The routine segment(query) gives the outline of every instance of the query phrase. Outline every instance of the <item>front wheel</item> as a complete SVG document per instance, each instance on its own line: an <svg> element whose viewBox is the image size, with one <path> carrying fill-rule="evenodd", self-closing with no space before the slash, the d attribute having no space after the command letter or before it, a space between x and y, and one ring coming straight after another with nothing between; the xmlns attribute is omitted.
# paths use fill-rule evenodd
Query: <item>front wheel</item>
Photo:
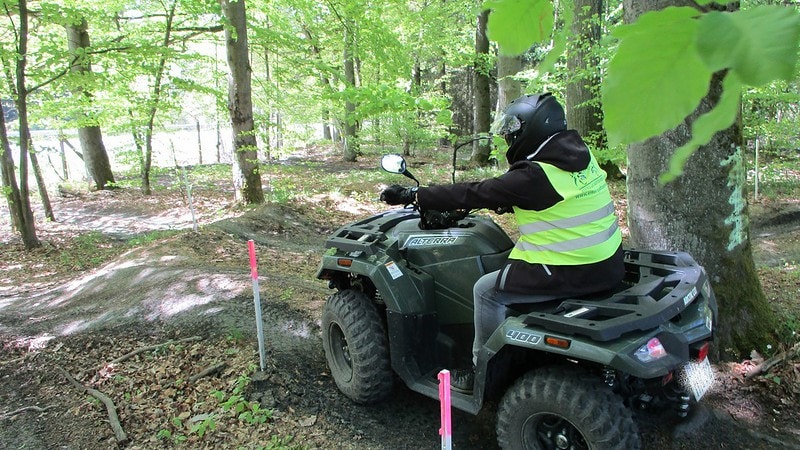
<svg viewBox="0 0 800 450"><path fill-rule="evenodd" d="M640 440L637 428L630 411L616 395L597 378L571 367L552 367L529 372L516 381L505 394L498 409L497 427L498 443L502 449L567 449L624 450L640 448Z"/></svg>
<svg viewBox="0 0 800 450"><path fill-rule="evenodd" d="M375 306L365 294L353 290L343 290L332 295L324 305L322 317L322 341L328 365L337 387L348 397L356 403L365 404L377 402L387 397L392 391L392 379L388 343L381 318Z"/></svg>

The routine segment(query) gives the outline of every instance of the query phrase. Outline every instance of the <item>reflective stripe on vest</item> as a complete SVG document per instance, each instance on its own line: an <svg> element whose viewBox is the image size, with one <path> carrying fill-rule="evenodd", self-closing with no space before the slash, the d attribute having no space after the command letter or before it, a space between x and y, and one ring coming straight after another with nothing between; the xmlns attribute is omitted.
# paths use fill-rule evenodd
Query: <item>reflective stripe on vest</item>
<svg viewBox="0 0 800 450"><path fill-rule="evenodd" d="M599 262L612 256L621 243L621 235L608 187L605 182L606 176L592 155L586 170L578 172L567 172L549 164L538 162L554 188L564 199L551 207L541 211L534 211L514 208L521 235L509 258L523 260L533 264L578 265Z"/></svg>

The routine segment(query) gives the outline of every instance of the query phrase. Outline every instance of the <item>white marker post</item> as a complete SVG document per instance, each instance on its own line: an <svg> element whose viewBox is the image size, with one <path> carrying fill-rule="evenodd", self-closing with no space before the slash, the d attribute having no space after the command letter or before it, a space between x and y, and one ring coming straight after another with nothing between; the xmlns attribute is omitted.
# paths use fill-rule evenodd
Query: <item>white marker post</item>
<svg viewBox="0 0 800 450"><path fill-rule="evenodd" d="M254 241L249 239L248 246L251 272L251 276L253 284L254 300L256 319L256 324L258 341L260 362L260 370L265 371L265 351L263 327L262 314L258 278Z"/></svg>
<svg viewBox="0 0 800 450"><path fill-rule="evenodd" d="M441 436L441 450L450 450L452 446L451 408L451 401L450 372L445 369L440 371L438 375L439 385L440 412L441 420L441 426L439 432Z"/></svg>

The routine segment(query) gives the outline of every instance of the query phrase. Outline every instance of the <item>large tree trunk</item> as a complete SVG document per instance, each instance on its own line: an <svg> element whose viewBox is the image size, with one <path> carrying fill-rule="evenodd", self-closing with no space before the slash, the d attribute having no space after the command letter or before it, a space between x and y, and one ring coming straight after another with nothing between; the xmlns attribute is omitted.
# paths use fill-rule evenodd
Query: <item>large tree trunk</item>
<svg viewBox="0 0 800 450"><path fill-rule="evenodd" d="M348 95L345 101L345 114L343 128L344 152L343 157L346 162L355 162L360 153L357 131L357 127L355 115L355 104ZM345 27L344 46L344 55L343 53L345 82L347 86L352 88L356 86L356 77L354 56L355 44L355 37L352 31L353 25L352 21Z"/></svg>
<svg viewBox="0 0 800 450"><path fill-rule="evenodd" d="M476 57L475 62L473 134L488 133L491 123L490 115L491 111L490 80L489 68L484 66L489 52L489 41L486 33L489 11L484 9L478 17L476 29L475 44ZM490 143L486 140L474 141L471 157L471 163L481 166L487 165L490 152Z"/></svg>
<svg viewBox="0 0 800 450"><path fill-rule="evenodd" d="M728 129L717 133L712 141L698 150L686 164L684 175L666 186L659 185L658 176L667 170L669 161L675 148L685 143L690 135L690 122L716 105L721 93L721 74L712 79L709 93L689 120L663 135L628 147L628 216L632 246L689 252L706 268L719 301L720 315L716 328L718 339L716 352L733 350L734 354L724 354L725 357L736 357L762 345L774 329L774 319L762 290L755 268L749 234L748 210L745 195L745 175L741 150L741 124L737 123ZM675 1L641 1L625 0L626 22L630 22L648 9L656 9L680 3Z"/></svg>
<svg viewBox="0 0 800 450"><path fill-rule="evenodd" d="M254 129L253 109L251 93L251 69L248 52L247 27L245 0L221 0L222 8L229 25L225 27L225 33L227 52L227 59L231 74L229 80L228 103L233 135L233 149L235 158L234 183L237 187L236 199L248 204L259 204L264 202L264 197L257 156L257 144Z"/></svg>
<svg viewBox="0 0 800 450"><path fill-rule="evenodd" d="M600 19L603 9L603 0L574 0L575 18L572 24L572 38L568 47L567 67L568 81L566 91L566 116L569 127L578 131L593 148L601 148L605 146L605 136L602 125L602 112L599 97L600 78L597 69L599 62L593 50L599 42L601 37Z"/></svg>
<svg viewBox="0 0 800 450"><path fill-rule="evenodd" d="M36 233L33 215L28 199L22 197L19 186L17 183L13 158L9 143L4 116L0 113L0 169L2 172L2 181L6 198L10 212L13 226L20 234L22 238L24 247L30 249L40 247L41 245Z"/></svg>
<svg viewBox="0 0 800 450"><path fill-rule="evenodd" d="M95 125L81 126L78 130L79 139L84 156L83 160L87 172L94 182L97 189L104 189L113 184L114 178L106 149L103 142L101 128ZM80 53L83 57L77 57L72 61L71 72L86 74L91 72L91 66L86 56L85 50L91 45L87 29L88 27L86 20L82 19L80 23L67 25L66 27L68 42L68 48L71 54L76 55ZM91 98L91 94L81 87L76 90L76 94Z"/></svg>

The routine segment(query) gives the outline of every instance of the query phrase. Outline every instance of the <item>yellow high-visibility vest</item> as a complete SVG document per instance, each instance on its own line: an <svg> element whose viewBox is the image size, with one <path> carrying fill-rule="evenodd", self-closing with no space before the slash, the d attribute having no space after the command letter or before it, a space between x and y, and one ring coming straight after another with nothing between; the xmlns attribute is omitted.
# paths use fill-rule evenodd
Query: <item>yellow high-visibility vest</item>
<svg viewBox="0 0 800 450"><path fill-rule="evenodd" d="M566 265L579 265L599 262L612 256L620 245L622 240L612 199L606 183L606 173L601 169L592 154L588 167L580 172L567 172L550 164L537 161L555 189L564 199L551 207L541 211L535 211L514 207L515 215L520 231L520 237L509 257L535 264Z"/></svg>

